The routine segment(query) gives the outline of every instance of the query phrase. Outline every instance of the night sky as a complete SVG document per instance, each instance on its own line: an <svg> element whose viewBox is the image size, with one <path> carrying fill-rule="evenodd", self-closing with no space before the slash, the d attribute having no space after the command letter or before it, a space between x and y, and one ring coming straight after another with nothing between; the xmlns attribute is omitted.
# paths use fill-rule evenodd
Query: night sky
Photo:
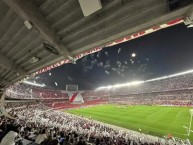
<svg viewBox="0 0 193 145"><path fill-rule="evenodd" d="M111 85L119 83L124 83L136 80L145 80L188 70L193 68L193 28L188 28L183 24L182 24L165 29L156 32L133 40L111 47L104 48L101 52L95 53L78 60L76 64L67 64L63 65L45 73L38 75L34 78L35 82L40 83L44 83L46 87L60 90L65 90L65 84L73 84L78 85L80 90L86 90L95 89L101 86ZM132 53L136 53L136 57L131 57Z"/></svg>

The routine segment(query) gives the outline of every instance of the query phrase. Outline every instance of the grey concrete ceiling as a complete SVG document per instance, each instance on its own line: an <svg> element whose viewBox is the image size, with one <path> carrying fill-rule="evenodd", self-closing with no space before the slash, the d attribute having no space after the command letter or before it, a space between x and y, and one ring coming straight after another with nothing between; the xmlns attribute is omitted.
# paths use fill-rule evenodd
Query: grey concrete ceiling
<svg viewBox="0 0 193 145"><path fill-rule="evenodd" d="M102 45L125 36L168 21L176 18L180 16L186 16L187 12L191 9L192 5L189 5L171 12L169 9L167 0L102 0L103 8L87 17L83 16L78 0L0 0L0 87L3 87L17 81L34 72L44 67L52 64L64 59L70 59L74 56L89 49ZM55 47L59 54L57 55L51 53L44 48L43 43L47 43ZM28 20L33 26L30 30L24 25L24 20ZM36 57L41 60L33 64L29 61L32 57Z"/></svg>

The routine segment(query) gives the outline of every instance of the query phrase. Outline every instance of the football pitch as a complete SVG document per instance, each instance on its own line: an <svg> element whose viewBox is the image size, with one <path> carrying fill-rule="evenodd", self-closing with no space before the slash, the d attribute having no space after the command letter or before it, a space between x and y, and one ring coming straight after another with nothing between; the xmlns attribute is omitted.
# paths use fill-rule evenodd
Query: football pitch
<svg viewBox="0 0 193 145"><path fill-rule="evenodd" d="M67 112L70 113L77 115L81 115L86 117L90 117L94 119L95 120L114 125L128 129L139 131L139 127L141 130L141 132L152 135L161 137L166 136L170 133L174 136L184 139L190 138L190 141L193 141L193 132L191 132L189 138L187 135L187 131L186 127L189 127L190 119L190 111L188 111L192 108L184 107L179 107L157 106L128 106L104 105L100 105L98 106L84 108L68 110Z"/></svg>

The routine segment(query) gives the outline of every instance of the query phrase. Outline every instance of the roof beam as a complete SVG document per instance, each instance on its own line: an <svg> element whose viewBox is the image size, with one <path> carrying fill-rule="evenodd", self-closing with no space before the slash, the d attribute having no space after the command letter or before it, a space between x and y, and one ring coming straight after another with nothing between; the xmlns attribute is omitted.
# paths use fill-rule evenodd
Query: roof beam
<svg viewBox="0 0 193 145"><path fill-rule="evenodd" d="M0 77L0 83L1 85L5 85L5 84L9 83L9 81Z"/></svg>
<svg viewBox="0 0 193 145"><path fill-rule="evenodd" d="M14 72L18 74L16 75L23 76L24 76L28 73L26 72L21 68L18 66L12 61L4 55L0 53L0 64L2 67L8 69L6 70L10 70L10 72Z"/></svg>
<svg viewBox="0 0 193 145"><path fill-rule="evenodd" d="M70 52L74 55L79 54L92 48L94 48L98 46L102 46L108 43L116 40L136 33L142 31L146 30L153 27L154 26L158 25L163 24L171 20L173 20L180 17L184 17L189 9L193 6L193 5L189 5L187 6L171 12L163 11L157 11L163 14L160 14L156 17L153 12L157 10L155 9L149 8L149 9L152 14L147 15L147 14L143 16L143 12L139 13L139 16L136 15L134 18L130 19L123 19L120 21L105 28L105 26L104 25L104 29L99 28L101 27L95 28L95 32L90 33L90 35L84 37L79 37L78 41L76 38L77 36L71 39L68 43L70 48L74 48L75 49ZM105 19L108 19L109 15L105 15ZM137 22L136 20L133 24L133 20L137 18L138 17ZM123 8L120 10L124 10ZM90 31L92 30L91 28Z"/></svg>
<svg viewBox="0 0 193 145"><path fill-rule="evenodd" d="M5 79L5 83L3 84L5 84L5 88L9 87L10 85L16 82L21 80L23 77L21 76L18 77L10 81L6 80Z"/></svg>
<svg viewBox="0 0 193 145"><path fill-rule="evenodd" d="M23 78L27 75L27 72L23 70L23 69L18 66L12 61L4 55L0 53L0 67L1 65L3 69L4 67L7 71L5 72L8 72L4 75L0 76L0 83L2 86L3 87L7 87L13 83L14 82L18 81ZM6 80L6 76L11 75L14 73L15 73L19 76L17 78L11 81L10 82L7 78Z"/></svg>
<svg viewBox="0 0 193 145"><path fill-rule="evenodd" d="M66 59L72 59L72 57L70 53L54 30L52 28L48 21L47 21L45 17L35 5L29 0L3 0L6 4L20 16L24 21L27 20L32 23L32 24L39 32L44 39L48 41L55 46L60 55L61 55Z"/></svg>
<svg viewBox="0 0 193 145"><path fill-rule="evenodd" d="M187 25L193 25L193 5L186 14L186 18L184 22L186 26Z"/></svg>

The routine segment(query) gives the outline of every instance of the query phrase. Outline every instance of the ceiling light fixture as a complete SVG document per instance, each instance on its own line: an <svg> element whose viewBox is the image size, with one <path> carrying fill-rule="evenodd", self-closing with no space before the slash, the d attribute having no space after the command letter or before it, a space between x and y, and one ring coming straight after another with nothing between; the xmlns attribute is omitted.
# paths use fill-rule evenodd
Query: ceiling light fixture
<svg viewBox="0 0 193 145"><path fill-rule="evenodd" d="M35 56L34 56L32 57L31 57L29 61L31 61L29 62L33 64L39 61L41 59Z"/></svg>
<svg viewBox="0 0 193 145"><path fill-rule="evenodd" d="M23 81L24 84L26 84L39 87L45 87L45 84L39 84L27 81Z"/></svg>
<svg viewBox="0 0 193 145"><path fill-rule="evenodd" d="M57 49L50 45L46 43L43 43L44 47L47 51L52 53L56 55L58 55L59 54L57 50Z"/></svg>

